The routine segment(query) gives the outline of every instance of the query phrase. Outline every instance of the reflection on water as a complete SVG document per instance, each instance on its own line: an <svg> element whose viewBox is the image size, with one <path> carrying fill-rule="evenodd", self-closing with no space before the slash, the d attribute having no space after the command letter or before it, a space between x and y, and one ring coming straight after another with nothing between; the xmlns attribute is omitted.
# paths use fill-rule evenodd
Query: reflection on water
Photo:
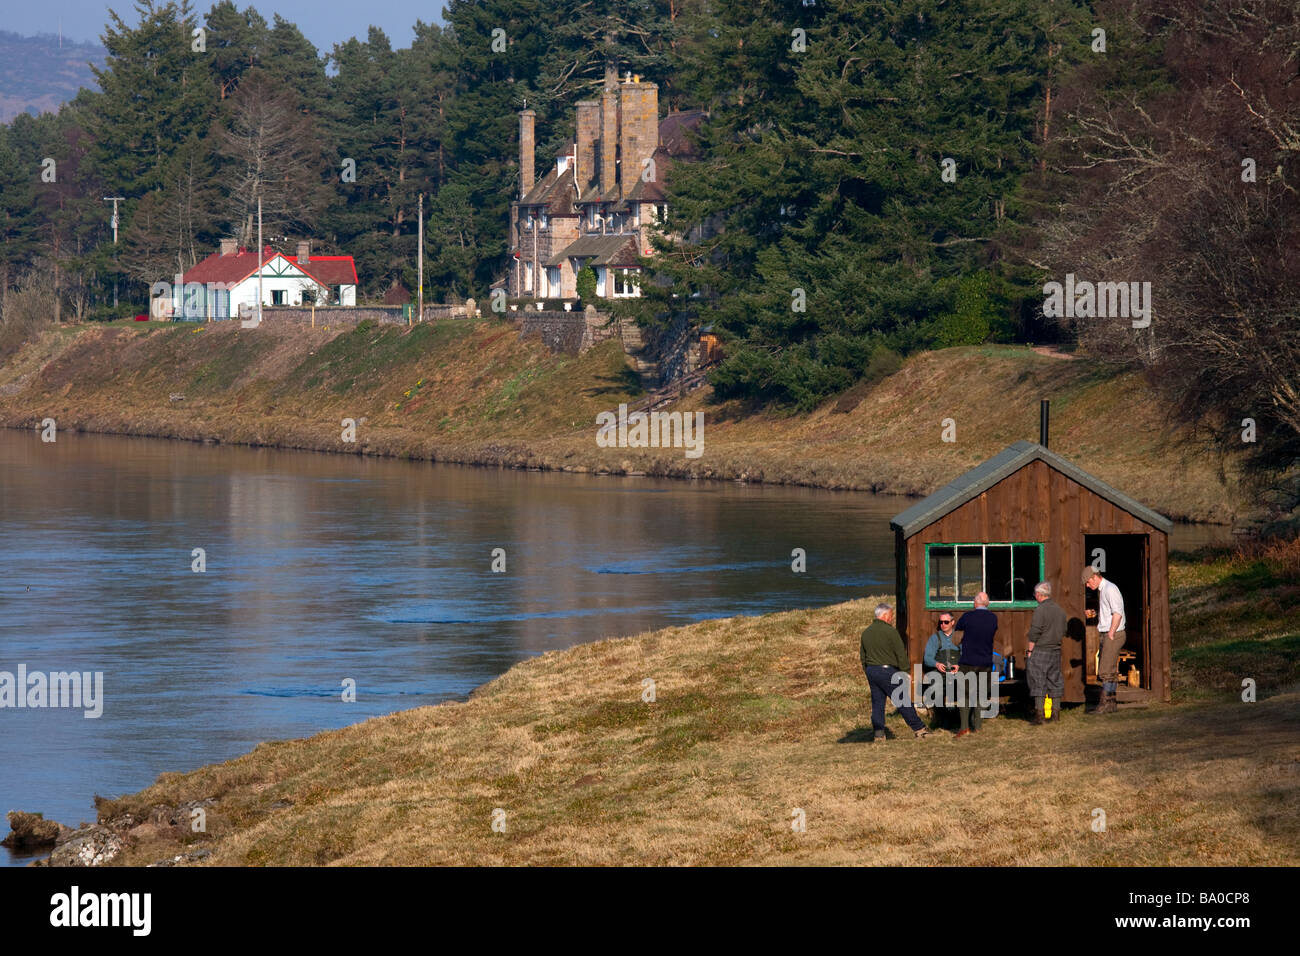
<svg viewBox="0 0 1300 956"><path fill-rule="evenodd" d="M907 505L906 499L802 489L529 473L147 440L61 434L56 444L42 444L35 433L0 431L0 670L103 671L104 716L89 721L76 709L0 709L0 809L38 810L69 825L93 817L91 794L114 796L146 786L162 771L184 770L244 753L263 740L302 736L389 712L462 696L527 656L586 641L704 619L820 605L893 589L893 543L887 520ZM807 573L791 572L791 550L807 551ZM505 550L505 573L490 571L496 548ZM1174 546L1190 547L1192 529L1179 529ZM355 680L356 702L341 700L346 680ZM207 570L190 570L201 547Z"/></svg>

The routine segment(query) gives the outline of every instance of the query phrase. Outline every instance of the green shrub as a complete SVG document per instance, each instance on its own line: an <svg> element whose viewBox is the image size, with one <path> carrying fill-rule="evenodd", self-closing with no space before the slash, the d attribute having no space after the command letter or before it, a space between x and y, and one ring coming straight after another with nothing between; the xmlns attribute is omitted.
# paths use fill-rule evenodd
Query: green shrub
<svg viewBox="0 0 1300 956"><path fill-rule="evenodd" d="M1010 305L1004 285L987 271L965 275L957 283L952 311L939 317L932 328L934 346L940 348L982 344L989 340L1004 341L1010 337L1011 331L1008 315Z"/></svg>
<svg viewBox="0 0 1300 956"><path fill-rule="evenodd" d="M884 346L877 346L873 351L862 378L868 382L874 384L894 374L901 369L903 362L903 357L893 350Z"/></svg>
<svg viewBox="0 0 1300 956"><path fill-rule="evenodd" d="M585 266L578 273L576 277L576 286L577 294L584 304L591 302L596 298L597 277L594 270L589 266Z"/></svg>

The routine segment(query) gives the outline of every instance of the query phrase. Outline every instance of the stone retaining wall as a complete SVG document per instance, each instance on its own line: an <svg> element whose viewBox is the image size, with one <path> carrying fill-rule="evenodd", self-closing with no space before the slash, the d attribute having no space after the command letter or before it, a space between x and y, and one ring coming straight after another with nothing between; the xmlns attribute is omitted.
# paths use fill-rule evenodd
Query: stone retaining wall
<svg viewBox="0 0 1300 956"><path fill-rule="evenodd" d="M315 308L263 306L262 312L263 322L281 325L288 324L310 326L313 322L317 328L333 328L343 326L354 326L367 319L380 323L406 325L407 321L402 312L402 307L367 306L357 307L340 306Z"/></svg>
<svg viewBox="0 0 1300 956"><path fill-rule="evenodd" d="M562 354L577 355L610 338L617 337L619 333L617 324L605 325L611 316L607 313L595 312L577 312L528 310L515 313L515 321L521 336L538 335L551 351Z"/></svg>

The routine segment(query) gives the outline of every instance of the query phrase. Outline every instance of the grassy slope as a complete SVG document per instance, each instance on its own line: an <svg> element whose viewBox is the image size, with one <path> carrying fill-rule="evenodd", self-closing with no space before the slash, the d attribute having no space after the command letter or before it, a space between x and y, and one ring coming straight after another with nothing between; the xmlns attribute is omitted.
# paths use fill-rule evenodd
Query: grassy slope
<svg viewBox="0 0 1300 956"><path fill-rule="evenodd" d="M1229 521L1240 508L1240 491L1203 452L1180 442L1163 409L1136 374L1118 375L1084 361L1062 361L1016 347L964 348L917 356L845 414L832 401L808 416L789 416L709 403L708 389L694 394L678 407L706 410L704 455L690 460L679 450L597 448L594 415L635 397L637 385L617 344L610 341L579 358L555 357L538 344L521 342L511 325L484 321L342 331L278 327L241 331L234 322L201 327L53 328L0 366L0 424L29 427L50 415L67 428L516 466L728 478L910 493L929 492L1017 439L1037 439L1037 399L1053 398L1052 446L1090 471L1172 517ZM342 418L358 421L357 445L340 441ZM941 441L941 422L955 421L957 442Z"/></svg>
<svg viewBox="0 0 1300 956"><path fill-rule="evenodd" d="M875 598L816 610L713 621L551 653L519 664L464 702L405 711L303 740L262 744L245 757L185 774L164 774L152 788L100 807L100 818L211 797L207 834L185 838L216 849L208 862L220 864L640 864L1300 864L1300 634L1292 625L1300 600L1295 578L1283 582L1266 563L1219 560L1174 565L1176 702L1098 719L1072 709L1045 729L1001 717L974 738L913 740L896 714L888 722L900 737L883 745L869 744L869 699L855 647ZM159 840L135 845L120 863L148 862L177 852L177 844ZM1247 705L1237 697L1242 675L1258 679L1261 700ZM806 811L807 833L791 832L792 809ZM494 807L507 811L505 834L490 829ZM641 681L656 680L657 701L643 704ZM1107 832L1091 831L1096 807L1106 811Z"/></svg>

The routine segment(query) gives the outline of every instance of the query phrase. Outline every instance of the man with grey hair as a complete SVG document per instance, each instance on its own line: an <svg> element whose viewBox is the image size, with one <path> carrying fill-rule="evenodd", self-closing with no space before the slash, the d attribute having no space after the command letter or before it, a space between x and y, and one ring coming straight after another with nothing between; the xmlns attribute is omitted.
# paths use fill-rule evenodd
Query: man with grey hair
<svg viewBox="0 0 1300 956"><path fill-rule="evenodd" d="M1043 581L1035 586L1034 595L1038 605L1033 612L1027 638L1027 679L1036 712L1029 722L1035 725L1058 719L1060 702L1064 692L1064 681L1060 666L1061 644L1067 628L1067 614L1051 597L1052 588L1049 582Z"/></svg>
<svg viewBox="0 0 1300 956"><path fill-rule="evenodd" d="M968 687L966 705L958 708L959 724L958 738L978 731L982 724L982 714L978 700L971 699L975 688L980 680L988 681L991 692L997 692L992 683L994 639L999 625L996 614L989 609L990 598L986 592L981 591L974 596L972 610L964 612L955 625L955 630L962 633L960 640L954 637L961 649L958 665L958 672L977 676L974 684L966 677Z"/></svg>
<svg viewBox="0 0 1300 956"><path fill-rule="evenodd" d="M1101 642L1097 674L1102 684L1102 694L1093 714L1107 714L1117 712L1118 663L1120 652L1126 640L1125 626L1126 622L1123 599L1118 587L1112 582L1105 579L1095 566L1088 566L1083 570L1082 579L1087 588L1099 591L1098 629Z"/></svg>
<svg viewBox="0 0 1300 956"><path fill-rule="evenodd" d="M902 637L893 626L894 613L889 604L881 603L875 609L873 622L862 632L860 643L860 661L868 680L871 694L873 741L886 740L885 725L885 701L891 697L895 687L895 675L901 672L906 680L910 682L910 665ZM918 738L928 737L928 732L912 706L908 704L897 708L904 720Z"/></svg>

